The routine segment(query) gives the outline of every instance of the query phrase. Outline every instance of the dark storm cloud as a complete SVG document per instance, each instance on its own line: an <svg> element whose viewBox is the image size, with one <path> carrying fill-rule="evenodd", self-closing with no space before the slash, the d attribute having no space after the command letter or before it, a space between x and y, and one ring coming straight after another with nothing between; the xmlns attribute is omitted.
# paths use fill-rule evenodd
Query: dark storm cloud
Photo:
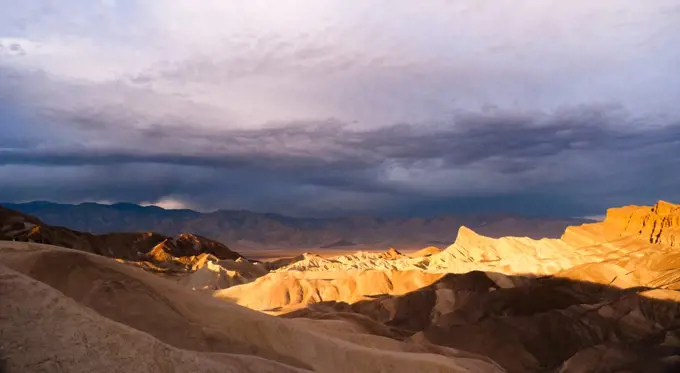
<svg viewBox="0 0 680 373"><path fill-rule="evenodd" d="M317 193L321 200L343 192L350 201L357 200L356 209L375 207L362 204L362 198L373 195L396 204L389 209L400 210L413 202L442 207L443 200L464 207L463 198L498 198L506 194L509 201L544 195L546 187L562 200L576 196L601 195L621 188L624 196L647 194L645 188L667 196L678 183L677 174L667 171L678 166L680 143L680 123L670 121L651 126L655 118L648 118L644 127L618 107L609 105L593 105L562 109L553 113L492 111L483 113L460 112L446 122L423 125L402 124L370 130L358 131L336 121L316 123L291 123L273 128L205 132L192 131L181 125L149 128L145 130L110 125L117 121L101 117L87 119L101 124L82 131L101 139L111 138L116 146L91 148L84 144L66 148L0 149L0 164L8 166L65 167L100 170L83 176L74 187L66 181L57 190L72 190L72 195L88 195L87 189L96 190L96 199L146 201L173 195L204 209L225 200L224 194L229 194L232 200L250 201L260 208L288 209L307 193ZM478 175L466 180L456 173L476 169L489 178L498 177L498 184L476 191L476 184L484 180ZM417 183L391 175L395 168L422 176ZM24 189L29 195L22 196L18 183L13 190L11 199L31 199L31 188ZM603 191L582 189L585 183L597 183ZM655 178L654 187L639 181Z"/></svg>
<svg viewBox="0 0 680 373"><path fill-rule="evenodd" d="M225 168L238 167L260 167L264 169L308 169L331 166L337 169L351 169L377 166L390 159L409 164L430 159L443 159L449 167L464 166L490 158L498 158L507 160L543 158L557 155L564 152L613 151L626 151L637 152L646 147L674 143L680 140L680 121L668 121L656 126L649 125L653 118L640 127L639 120L620 114L620 108L603 105L595 105L563 109L555 113L460 113L445 123L412 125L402 124L364 131L351 129L337 121L310 123L291 123L280 127L251 130L218 130L202 133L187 126L160 126L143 129L107 125L108 118L89 118L96 126L89 126L82 132L96 132L96 137L122 139L131 147L91 148L84 145L66 149L55 148L4 150L0 152L0 160L3 164L94 165L137 163L154 163ZM68 118L70 123L79 123L82 119Z"/></svg>

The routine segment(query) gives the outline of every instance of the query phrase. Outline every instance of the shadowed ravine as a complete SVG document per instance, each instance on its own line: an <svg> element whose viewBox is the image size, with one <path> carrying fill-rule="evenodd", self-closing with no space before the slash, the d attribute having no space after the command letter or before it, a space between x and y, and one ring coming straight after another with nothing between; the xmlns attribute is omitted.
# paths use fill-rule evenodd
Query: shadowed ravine
<svg viewBox="0 0 680 373"><path fill-rule="evenodd" d="M491 357L510 372L554 371L563 366L569 371L587 372L618 371L670 372L672 367L680 368L679 320L680 304L673 300L656 299L645 295L661 290L647 287L624 289L593 283L554 277L510 276L494 273L470 272L465 274L450 274L428 287L400 296L384 296L351 304L340 302L322 302L281 316L288 318L307 318L323 320L349 320L363 325L372 333L415 342L426 341L439 345L457 348ZM448 313L440 314L442 293L446 294L451 303ZM500 278L518 286L510 288L500 288L496 282ZM669 296L674 298L675 294L656 294Z"/></svg>

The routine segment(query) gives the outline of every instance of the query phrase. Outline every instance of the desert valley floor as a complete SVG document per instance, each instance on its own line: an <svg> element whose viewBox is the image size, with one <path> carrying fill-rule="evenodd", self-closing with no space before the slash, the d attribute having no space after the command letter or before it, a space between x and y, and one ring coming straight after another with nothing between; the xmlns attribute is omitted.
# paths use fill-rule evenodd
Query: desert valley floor
<svg viewBox="0 0 680 373"><path fill-rule="evenodd" d="M260 256L237 252L222 243L188 233L170 237L155 233L115 233L95 235L47 224L32 216L0 207L0 372L544 372L577 373L600 372L680 372L680 205L659 201L655 206L628 206L608 209L605 221L567 227L560 238L487 237L461 226L455 241L445 248L427 247L417 251L363 252Z"/></svg>

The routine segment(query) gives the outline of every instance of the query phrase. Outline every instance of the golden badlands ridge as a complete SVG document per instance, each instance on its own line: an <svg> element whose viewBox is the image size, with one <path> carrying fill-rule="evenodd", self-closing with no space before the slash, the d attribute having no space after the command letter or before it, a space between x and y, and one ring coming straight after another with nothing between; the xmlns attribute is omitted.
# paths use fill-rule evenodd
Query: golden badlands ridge
<svg viewBox="0 0 680 373"><path fill-rule="evenodd" d="M645 260L673 255L680 244L680 207L660 201L654 208L634 206L608 209L604 222L568 228L561 238L536 240L518 237L489 238L477 234L465 227L461 228L455 243L440 252L425 256L412 257L399 254L393 251L382 254L360 253L327 259L317 255L306 255L248 284L216 292L215 297L234 300L251 308L263 310L294 305L338 300L352 302L383 294L400 295L433 283L448 273L463 273L477 270L508 275L549 275L587 281L599 280L632 281L626 284L646 285L651 279L642 274L650 267ZM618 268L627 274L620 279L620 273L608 277L608 273ZM592 267L601 268L604 272L595 277L596 270L585 270ZM223 265L233 270L232 261L221 261Z"/></svg>

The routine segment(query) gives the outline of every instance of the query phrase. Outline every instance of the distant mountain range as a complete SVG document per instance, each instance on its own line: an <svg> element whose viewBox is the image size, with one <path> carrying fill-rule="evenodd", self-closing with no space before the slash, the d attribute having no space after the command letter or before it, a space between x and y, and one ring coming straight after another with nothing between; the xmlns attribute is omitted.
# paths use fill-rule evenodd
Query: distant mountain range
<svg viewBox="0 0 680 373"><path fill-rule="evenodd" d="M459 228L464 225L483 235L494 237L511 235L535 238L560 236L567 226L582 224L587 219L533 218L510 215L482 215L442 216L431 218L389 218L358 216L334 218L298 218L269 213L259 213L248 211L220 210L208 213L203 213L191 210L168 210L154 206L143 206L127 203L112 204L84 203L76 205L44 202L16 203L1 203L7 208L35 216L48 224L96 234L148 231L170 236L186 233L191 233L217 240L238 251L270 249L315 249L341 246L362 249L370 248L383 250L393 247L399 249L411 249L429 246L446 247L454 241Z"/></svg>

